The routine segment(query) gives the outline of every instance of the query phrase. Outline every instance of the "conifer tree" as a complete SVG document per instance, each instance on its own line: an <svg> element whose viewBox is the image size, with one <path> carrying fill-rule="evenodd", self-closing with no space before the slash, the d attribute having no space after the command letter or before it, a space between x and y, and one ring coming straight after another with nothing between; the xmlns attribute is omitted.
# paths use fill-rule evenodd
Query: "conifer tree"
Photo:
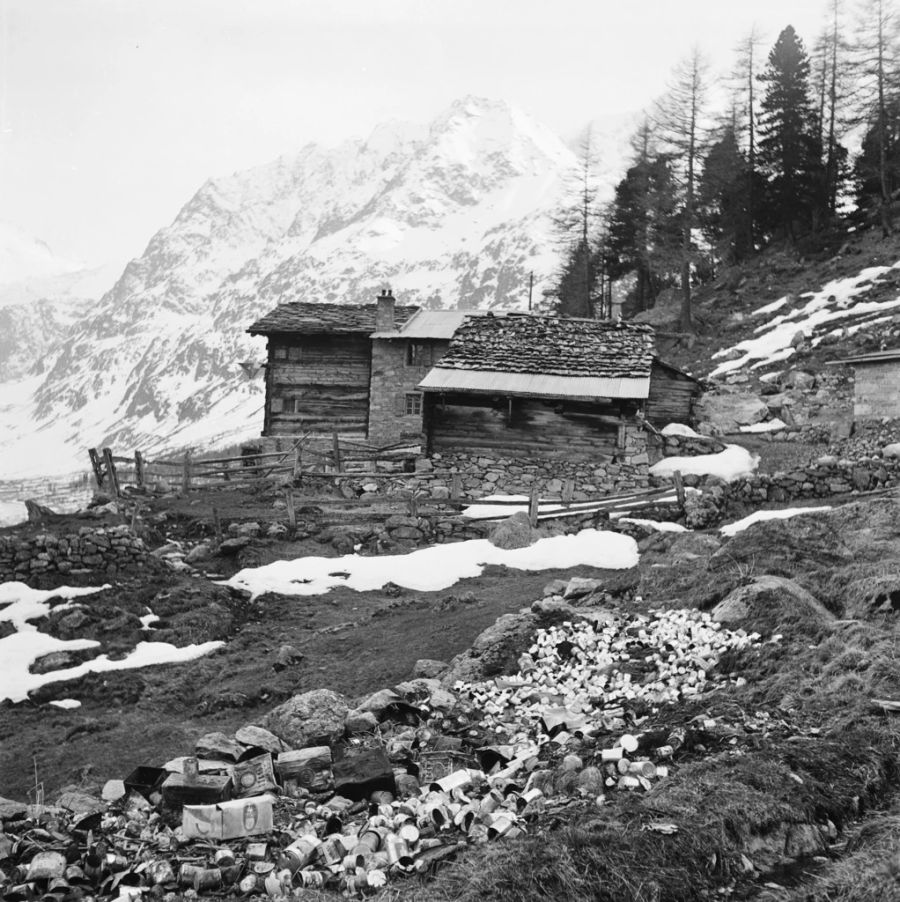
<svg viewBox="0 0 900 902"><path fill-rule="evenodd" d="M751 247L755 246L755 225L757 217L757 208L761 198L757 161L757 139L756 126L758 111L756 84L759 65L759 51L762 44L762 34L755 24L737 47L737 64L732 77L734 83L737 102L737 109L732 112L732 127L736 136L743 133L746 152L747 184L747 208L750 213L750 233L749 238Z"/></svg>
<svg viewBox="0 0 900 902"><path fill-rule="evenodd" d="M854 41L854 72L857 84L857 104L861 119L869 124L869 157L874 149L877 156L879 191L878 197L882 234L886 237L893 233L892 193L896 186L891 182L891 161L895 152L891 143L890 110L900 92L900 78L898 60L900 56L898 32L898 15L890 0L863 0Z"/></svg>
<svg viewBox="0 0 900 902"><path fill-rule="evenodd" d="M681 236L680 283L682 297L680 328L686 332L692 330L692 264L694 256L693 230L696 226L696 190L701 158L705 148L704 118L708 91L708 62L696 46L691 54L676 67L667 93L656 105L656 121L662 140L671 150L671 158L675 164L681 190L680 195Z"/></svg>
<svg viewBox="0 0 900 902"><path fill-rule="evenodd" d="M810 62L802 42L791 25L781 32L769 55L766 68L760 77L766 89L761 103L759 154L760 167L767 178L767 195L763 215L770 229L780 230L794 241L798 225L811 229L822 211L823 175L818 119L810 101L809 84Z"/></svg>

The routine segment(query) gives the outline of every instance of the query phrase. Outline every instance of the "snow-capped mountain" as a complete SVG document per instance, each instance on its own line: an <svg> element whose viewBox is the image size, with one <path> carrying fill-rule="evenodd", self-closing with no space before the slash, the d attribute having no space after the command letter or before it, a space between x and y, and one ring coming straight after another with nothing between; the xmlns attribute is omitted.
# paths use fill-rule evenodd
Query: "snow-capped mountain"
<svg viewBox="0 0 900 902"><path fill-rule="evenodd" d="M511 307L527 305L529 273L534 272L537 299L558 263L549 214L559 205L566 177L577 164L574 153L548 129L505 103L466 97L425 127L388 122L364 140L352 140L330 149L313 144L269 164L204 183L168 227L162 228L72 333L45 355L44 372L31 375L12 392L0 384L0 476L81 464L85 447L104 443L149 451L189 445L206 447L260 433L263 385L247 381L239 362L262 359L263 343L244 334L250 322L279 303L296 299L356 303L371 300L380 288L389 284L400 301L438 307ZM609 169L610 182L621 175Z"/></svg>

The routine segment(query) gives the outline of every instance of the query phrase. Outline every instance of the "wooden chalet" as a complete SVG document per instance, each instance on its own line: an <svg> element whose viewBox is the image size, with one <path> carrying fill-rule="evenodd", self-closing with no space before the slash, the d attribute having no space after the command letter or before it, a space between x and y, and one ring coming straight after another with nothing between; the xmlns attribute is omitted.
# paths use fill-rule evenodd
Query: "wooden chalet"
<svg viewBox="0 0 900 902"><path fill-rule="evenodd" d="M263 436L297 435L302 432L325 433L335 431L342 435L365 438L368 432L372 349L371 335L377 331L392 331L407 320L418 308L396 305L390 291L384 291L375 304L357 305L298 302L282 304L251 325L247 331L252 335L267 336L266 391Z"/></svg>
<svg viewBox="0 0 900 902"><path fill-rule="evenodd" d="M494 458L581 461L614 460L625 446L639 447L635 434L642 432L641 418L662 425L671 421L688 422L699 382L655 357L653 327L629 323L518 314L496 315L467 318L456 330L447 351L417 386L425 395L424 418L428 453L485 455Z"/></svg>

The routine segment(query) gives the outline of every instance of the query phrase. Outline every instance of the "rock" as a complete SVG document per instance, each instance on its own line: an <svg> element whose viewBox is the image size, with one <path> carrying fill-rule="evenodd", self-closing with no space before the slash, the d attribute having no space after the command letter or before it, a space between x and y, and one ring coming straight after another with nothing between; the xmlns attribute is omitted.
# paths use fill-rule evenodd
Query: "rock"
<svg viewBox="0 0 900 902"><path fill-rule="evenodd" d="M397 792L392 765L382 749L358 749L348 748L342 758L333 763L334 785L337 794L353 801L368 799L371 794L376 791Z"/></svg>
<svg viewBox="0 0 900 902"><path fill-rule="evenodd" d="M590 594L603 588L603 584L601 580L593 578L579 577L576 576L569 579L563 594L564 599L579 598Z"/></svg>
<svg viewBox="0 0 900 902"><path fill-rule="evenodd" d="M887 459L896 459L900 458L900 442L887 444L882 449L882 456Z"/></svg>
<svg viewBox="0 0 900 902"><path fill-rule="evenodd" d="M57 799L55 803L57 807L64 808L69 810L76 814L88 813L104 809L105 805L102 800L81 790L73 789L64 790Z"/></svg>
<svg viewBox="0 0 900 902"><path fill-rule="evenodd" d="M432 488L431 493L431 499L438 501L448 500L450 496L450 492L449 487L437 485Z"/></svg>
<svg viewBox="0 0 900 902"><path fill-rule="evenodd" d="M277 653L275 662L273 664L273 669L280 671L298 663L306 656L293 645L285 644L280 647Z"/></svg>
<svg viewBox="0 0 900 902"><path fill-rule="evenodd" d="M191 564L209 559L212 554L212 550L208 544L202 543L193 548L186 554L184 559L186 563Z"/></svg>
<svg viewBox="0 0 900 902"><path fill-rule="evenodd" d="M64 651L59 651L55 652L51 652L35 660L29 669L30 672L36 674L44 674L70 667L74 665L76 660L72 653Z"/></svg>
<svg viewBox="0 0 900 902"><path fill-rule="evenodd" d="M518 658L522 651L527 648L539 619L536 614L504 614L492 625L476 637L470 649L453 658L449 669L441 678L442 686L450 686L458 680L475 682L504 673L516 672Z"/></svg>
<svg viewBox="0 0 900 902"><path fill-rule="evenodd" d="M816 387L816 378L814 374L804 370L797 370L793 369L780 378L781 387L803 391L810 391ZM806 340L802 332L797 334L802 336L801 342ZM798 339L795 335L795 341Z"/></svg>
<svg viewBox="0 0 900 902"><path fill-rule="evenodd" d="M235 555L246 547L251 544L251 539L247 536L225 539L219 546L219 554L229 556Z"/></svg>
<svg viewBox="0 0 900 902"><path fill-rule="evenodd" d="M446 662L432 659L418 659L413 666L412 671L413 678L434 678L438 677L446 671L450 665Z"/></svg>
<svg viewBox="0 0 900 902"><path fill-rule="evenodd" d="M677 534L669 546L669 553L676 558L686 558L690 554L694 560L700 557L709 556L713 554L721 547L722 543L716 536L698 532L687 532Z"/></svg>
<svg viewBox="0 0 900 902"><path fill-rule="evenodd" d="M25 817L27 810L27 803L20 802L2 797L0 797L0 821L9 821L18 820Z"/></svg>
<svg viewBox="0 0 900 902"><path fill-rule="evenodd" d="M248 522L250 523L239 524L236 531L237 536L254 538L259 536L261 529L260 524L256 522Z"/></svg>
<svg viewBox="0 0 900 902"><path fill-rule="evenodd" d="M26 507L27 515L29 523L41 523L50 520L56 519L61 516L48 507L40 504L32 499L26 499L24 503Z"/></svg>
<svg viewBox="0 0 900 902"><path fill-rule="evenodd" d="M344 724L346 732L350 735L373 732L378 728L378 718L370 711L365 711L357 709L349 713L346 718Z"/></svg>
<svg viewBox="0 0 900 902"><path fill-rule="evenodd" d="M699 430L705 434L738 433L741 425L751 425L764 421L769 413L766 403L754 394L750 394L742 391L706 393L696 405L696 414L701 424L707 423L711 431Z"/></svg>
<svg viewBox="0 0 900 902"><path fill-rule="evenodd" d="M120 780L113 779L106 782L102 790L101 795L102 799L107 802L112 802L117 801L125 796L127 792L124 782Z"/></svg>
<svg viewBox="0 0 900 902"><path fill-rule="evenodd" d="M755 578L752 583L735 589L712 609L711 616L715 621L726 624L741 623L752 629L764 632L777 631L779 625L787 622L797 627L807 625L813 628L826 625L836 618L807 591L792 580L780 576L764 575Z"/></svg>
<svg viewBox="0 0 900 902"><path fill-rule="evenodd" d="M264 718L263 725L292 748L301 748L313 745L330 744L338 740L344 732L344 721L350 709L344 696L327 689L316 689L293 697L273 710Z"/></svg>
<svg viewBox="0 0 900 902"><path fill-rule="evenodd" d="M224 733L216 731L205 734L195 742L195 753L197 757L212 760L229 760L238 761L245 749L238 743L228 737Z"/></svg>
<svg viewBox="0 0 900 902"><path fill-rule="evenodd" d="M247 747L260 748L276 755L286 750L285 744L276 736L268 730L255 725L245 725L236 731L234 739L239 743Z"/></svg>
<svg viewBox="0 0 900 902"><path fill-rule="evenodd" d="M266 530L266 538L278 539L288 534L288 530L284 524L275 522L269 525L269 526Z"/></svg>
<svg viewBox="0 0 900 902"><path fill-rule="evenodd" d="M561 579L555 579L544 586L542 593L544 597L556 595L563 595L568 585L568 581Z"/></svg>
<svg viewBox="0 0 900 902"><path fill-rule="evenodd" d="M825 846L820 829L812 824L792 824L788 829L785 844L785 855L790 858L805 858L820 854L825 851Z"/></svg>
<svg viewBox="0 0 900 902"><path fill-rule="evenodd" d="M527 513L520 511L495 525L489 532L488 539L495 546L505 549L513 549L527 547L534 543L538 536L537 531L532 528Z"/></svg>

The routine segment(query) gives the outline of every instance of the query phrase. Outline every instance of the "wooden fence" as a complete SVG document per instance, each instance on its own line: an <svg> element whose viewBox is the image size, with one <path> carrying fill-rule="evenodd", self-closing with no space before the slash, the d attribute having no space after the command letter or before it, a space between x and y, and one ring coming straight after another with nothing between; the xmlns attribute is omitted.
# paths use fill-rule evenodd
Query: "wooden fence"
<svg viewBox="0 0 900 902"><path fill-rule="evenodd" d="M129 457L114 454L110 448L88 450L96 484L119 499L125 486L130 484L140 488L160 481L187 494L193 490L211 488L236 488L259 485L261 481L281 478L284 483L285 500L289 524L296 526L295 490L305 479L311 482L345 476L359 478L406 479L414 474L406 469L390 471L378 468L379 463L402 464L415 458L409 445L379 447L339 439L335 432L329 450L295 441L289 448L274 452L248 451L240 456L215 458L195 458L189 451L181 458L148 460L139 450ZM541 499L537 489L533 489L527 501L528 517L534 526L540 521L596 513L625 513L664 503L676 503L684 509L684 491L681 473L675 472L673 487L635 490L574 501L574 480L564 480L560 499ZM448 507L457 511L464 507L486 505L498 508L521 509L526 502L507 498L492 500L464 497L461 476L455 474L451 478L447 500L437 501L424 492L409 491L400 496L387 496L379 501L379 505L399 505L412 516L417 516L419 504L427 500L431 506ZM325 504L329 507L371 506L371 502L356 498L329 498ZM435 478L431 473L414 473L417 480L427 482Z"/></svg>

